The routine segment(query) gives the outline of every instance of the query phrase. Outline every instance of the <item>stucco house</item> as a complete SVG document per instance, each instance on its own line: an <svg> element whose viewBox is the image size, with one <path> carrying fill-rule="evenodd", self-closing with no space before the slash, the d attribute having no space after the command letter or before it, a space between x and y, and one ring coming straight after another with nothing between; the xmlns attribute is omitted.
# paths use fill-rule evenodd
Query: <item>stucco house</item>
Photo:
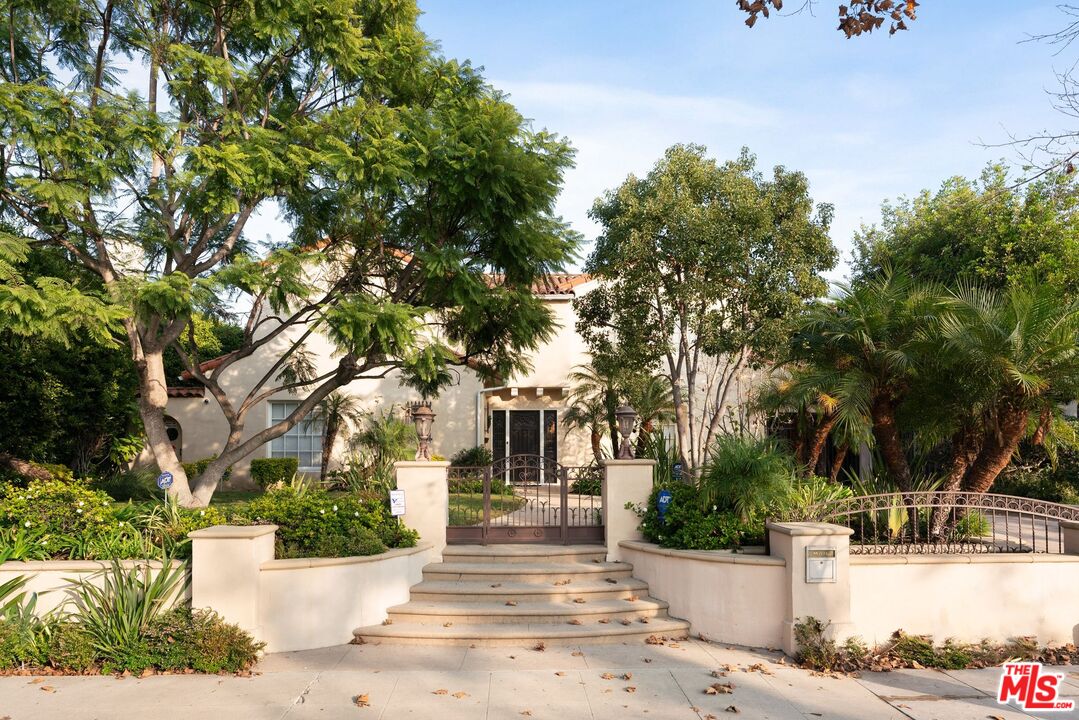
<svg viewBox="0 0 1079 720"><path fill-rule="evenodd" d="M433 401L432 408L436 415L432 452L447 457L462 449L482 444L492 449L495 458L521 453L542 455L570 465L586 465L593 459L588 432L564 423L570 389L569 376L573 368L590 360L583 340L575 331L574 297L589 291L596 282L584 274L554 274L539 282L533 290L551 310L558 324L557 332L530 357L531 372L507 378L499 386L487 386L467 367L456 368L456 382ZM201 387L169 387L168 425L181 461L189 462L216 455L222 448L229 428L216 402ZM229 484L237 486L248 484L250 460L256 457L297 457L302 472L317 473L321 462L322 428L318 422L305 422L267 444L234 466ZM340 391L359 398L362 406L374 412L398 409L419 398L414 391L399 384L396 371L381 379L358 379ZM225 393L242 397L272 365L279 355L272 344L226 369L219 380ZM298 397L281 392L265 400L263 409L252 412L245 427L245 436L253 435L286 415L298 401ZM320 373L334 366L330 341L315 334L305 343ZM331 463L340 464L347 455L346 438L338 436ZM298 327L293 335L280 338L279 347L287 347L303 329ZM212 359L202 366L207 370L215 366Z"/></svg>

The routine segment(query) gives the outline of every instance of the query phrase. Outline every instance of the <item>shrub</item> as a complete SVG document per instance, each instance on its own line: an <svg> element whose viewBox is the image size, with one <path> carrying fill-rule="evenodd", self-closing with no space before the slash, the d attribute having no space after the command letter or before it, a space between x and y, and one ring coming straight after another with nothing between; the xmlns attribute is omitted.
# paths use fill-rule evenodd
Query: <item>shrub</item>
<svg viewBox="0 0 1079 720"><path fill-rule="evenodd" d="M148 543L163 548L165 554L173 557L186 558L190 556L190 544L188 536L190 532L215 525L223 525L228 523L228 518L216 507L196 508L182 508L172 497L164 503L153 507L150 511L135 516L129 521L132 526L140 528L147 538Z"/></svg>
<svg viewBox="0 0 1079 720"><path fill-rule="evenodd" d="M239 672L248 669L255 663L264 643L256 642L252 636L237 626L226 622L212 611L180 607L163 614L150 623L144 635L147 656L152 666L162 670L191 669L204 673Z"/></svg>
<svg viewBox="0 0 1079 720"><path fill-rule="evenodd" d="M155 483L156 475L153 471L144 470L123 471L92 480L92 486L107 493L110 497L119 502L148 500L162 497L162 491L157 488Z"/></svg>
<svg viewBox="0 0 1079 720"><path fill-rule="evenodd" d="M53 628L48 638L47 653L47 661L50 666L58 669L83 673L97 665L98 656L93 637L79 622L58 622Z"/></svg>
<svg viewBox="0 0 1079 720"><path fill-rule="evenodd" d="M1018 496L1064 504L1079 505L1079 485L1071 475L1063 472L1052 472L1046 468L1030 471L1015 471L1000 475L990 490L994 493Z"/></svg>
<svg viewBox="0 0 1079 720"><path fill-rule="evenodd" d="M789 521L797 521L814 520L813 512L817 507L853 496L852 490L848 487L818 476L797 479L789 485L786 491L778 496L773 504L774 517Z"/></svg>
<svg viewBox="0 0 1079 720"><path fill-rule="evenodd" d="M650 496L646 507L638 507L637 512L642 521L640 528L646 539L663 547L708 550L737 547L742 545L763 542L764 531L763 522L759 520L746 521L733 512L703 507L698 492L693 486L679 483L666 488L673 494L662 522L655 502L662 488L655 488Z"/></svg>
<svg viewBox="0 0 1079 720"><path fill-rule="evenodd" d="M570 488L570 492L575 494L596 496L602 494L602 479L597 475L589 474L588 476L579 478L572 483Z"/></svg>
<svg viewBox="0 0 1079 720"><path fill-rule="evenodd" d="M52 479L31 481L25 488L9 487L0 488L0 525L10 527L22 527L45 538L68 534L90 534L115 522L111 499L102 491L94 490L79 482L71 482Z"/></svg>
<svg viewBox="0 0 1079 720"><path fill-rule="evenodd" d="M146 565L126 568L114 560L108 568L92 578L81 578L69 588L67 592L81 627L89 634L106 671L123 670L138 672L151 665L152 661L143 635L153 620L167 610L169 605L183 590L187 581L187 568L182 566L153 569ZM93 581L100 578L100 587Z"/></svg>
<svg viewBox="0 0 1079 720"><path fill-rule="evenodd" d="M264 489L276 483L287 483L298 471L298 460L294 458L258 458L252 460L250 465L251 479Z"/></svg>
<svg viewBox="0 0 1079 720"><path fill-rule="evenodd" d="M702 470L700 481L700 500L703 505L737 512L745 521L765 512L789 493L795 477L793 459L772 438L757 438L747 434L718 436L711 447L709 461Z"/></svg>
<svg viewBox="0 0 1079 720"><path fill-rule="evenodd" d="M451 457L450 462L451 466L460 467L482 467L491 465L493 462L493 456L490 450L483 446L477 446L460 450Z"/></svg>
<svg viewBox="0 0 1079 720"><path fill-rule="evenodd" d="M185 473L189 479L199 476L204 472L208 464L216 458L211 457L198 460L192 462L182 463ZM233 469L229 466L222 475L221 482L226 482L230 477Z"/></svg>
<svg viewBox="0 0 1079 720"><path fill-rule="evenodd" d="M387 505L378 500L364 500L349 496L334 496L323 490L310 489L305 492L286 486L273 489L252 501L240 511L244 520L259 523L272 523L278 525L277 542L277 556L281 558L298 557L337 557L378 554L388 547L413 547L418 536L390 514Z"/></svg>
<svg viewBox="0 0 1079 720"><path fill-rule="evenodd" d="M0 669L8 669L22 665L31 659L23 634L17 624L0 619Z"/></svg>

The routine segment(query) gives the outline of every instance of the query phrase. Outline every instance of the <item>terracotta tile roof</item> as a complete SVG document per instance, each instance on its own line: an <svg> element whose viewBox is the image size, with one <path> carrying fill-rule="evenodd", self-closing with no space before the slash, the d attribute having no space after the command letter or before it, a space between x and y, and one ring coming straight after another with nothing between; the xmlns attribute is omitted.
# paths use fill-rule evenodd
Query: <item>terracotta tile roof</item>
<svg viewBox="0 0 1079 720"><path fill-rule="evenodd" d="M167 387L167 395L171 398L200 398L205 396L205 388L200 385L198 386L171 386Z"/></svg>

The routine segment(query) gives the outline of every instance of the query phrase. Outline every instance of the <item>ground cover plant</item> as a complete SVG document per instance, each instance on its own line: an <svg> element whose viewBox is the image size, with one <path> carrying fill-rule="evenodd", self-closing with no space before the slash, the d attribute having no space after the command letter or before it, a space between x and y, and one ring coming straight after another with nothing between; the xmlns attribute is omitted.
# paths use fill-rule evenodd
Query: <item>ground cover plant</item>
<svg viewBox="0 0 1079 720"><path fill-rule="evenodd" d="M900 630L895 631L887 642L875 647L869 647L859 638L848 638L840 644L828 636L828 625L815 617L801 618L795 625L794 632L798 651L796 659L805 668L822 672L884 671L907 668L961 669L991 667L1010 660L1038 661L1045 664L1064 665L1073 663L1079 655L1079 649L1073 644L1043 646L1033 637L1025 636L1017 637L1006 643L996 643L986 640L976 643L962 643L950 638L938 643L930 635L912 635Z"/></svg>

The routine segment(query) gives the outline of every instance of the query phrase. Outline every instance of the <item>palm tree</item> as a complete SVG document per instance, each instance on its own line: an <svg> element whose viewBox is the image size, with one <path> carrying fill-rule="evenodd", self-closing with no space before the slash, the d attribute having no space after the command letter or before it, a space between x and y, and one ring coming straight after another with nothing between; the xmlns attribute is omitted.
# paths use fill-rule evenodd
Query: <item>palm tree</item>
<svg viewBox="0 0 1079 720"><path fill-rule="evenodd" d="M618 448L620 444L614 413L619 404L620 389L621 383L619 373L609 371L593 363L576 366L568 377L574 384L569 396L571 408L576 407L580 408L581 419L587 422L583 425L576 420L571 421L581 427L588 427L595 433L598 428L602 436L604 426L611 439L613 448ZM593 436L593 450L595 454L599 439ZM598 417L595 413L601 413L602 423L592 421ZM597 455L597 460L601 459L601 455Z"/></svg>
<svg viewBox="0 0 1079 720"><path fill-rule="evenodd" d="M628 392L627 402L637 411L640 428L637 440L637 455L641 457L649 435L655 430L657 424L674 422L674 407L670 382L666 377L658 375L649 375Z"/></svg>
<svg viewBox="0 0 1079 720"><path fill-rule="evenodd" d="M364 416L355 397L335 391L321 401L305 422L322 422L324 432L320 473L320 481L325 481L328 471L329 463L336 440L342 429L350 424L358 424Z"/></svg>
<svg viewBox="0 0 1079 720"><path fill-rule="evenodd" d="M571 404L563 416L564 422L570 427L575 427L587 430L590 434L591 446L595 462L600 463L604 458L602 443L603 434L607 431L607 414L605 405L594 398L575 397L571 394L570 398Z"/></svg>
<svg viewBox="0 0 1079 720"><path fill-rule="evenodd" d="M1000 292L969 285L948 294L944 301L944 310L933 331L940 341L945 358L940 369L953 375L961 370L973 391L966 401L967 411L959 415L956 425L964 433L975 427L981 431L972 433L970 443L962 448L968 461L959 484L965 491L986 492L1010 461L1023 438L1032 434L1037 442L1043 440L1059 411L1059 404L1079 395L1079 301L1064 302L1056 292L1045 284L1032 282Z"/></svg>

